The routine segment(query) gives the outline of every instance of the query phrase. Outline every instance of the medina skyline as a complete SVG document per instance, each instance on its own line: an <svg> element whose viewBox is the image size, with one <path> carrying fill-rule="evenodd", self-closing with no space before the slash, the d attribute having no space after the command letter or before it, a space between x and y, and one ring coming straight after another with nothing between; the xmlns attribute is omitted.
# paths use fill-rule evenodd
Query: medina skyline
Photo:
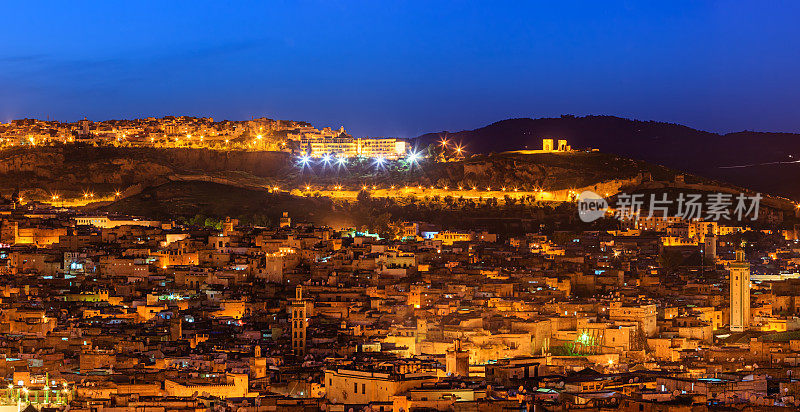
<svg viewBox="0 0 800 412"><path fill-rule="evenodd" d="M799 6L786 1L756 6L746 2L692 2L651 5L623 3L522 4L440 3L438 8L419 2L383 5L355 2L331 3L250 3L234 9L203 1L163 4L152 2L123 5L92 3L84 8L53 2L40 7L23 4L7 6L8 23L0 31L7 42L0 63L0 121L29 117L75 121L84 117L99 120L180 114L238 120L255 116L308 121L317 126L344 127L358 135L412 137L432 131L473 129L505 118L600 114L678 123L714 132L749 130L800 132L800 106L792 92L800 86L796 76L800 55L784 43L800 34L793 20Z"/></svg>
<svg viewBox="0 0 800 412"><path fill-rule="evenodd" d="M800 120L798 100L800 55L790 42L799 36L798 3L729 1L629 2L330 1L177 1L36 3L5 5L0 62L0 344L0 410L34 412L483 411L617 410L621 411L800 410L800 185L800 132Z"/></svg>

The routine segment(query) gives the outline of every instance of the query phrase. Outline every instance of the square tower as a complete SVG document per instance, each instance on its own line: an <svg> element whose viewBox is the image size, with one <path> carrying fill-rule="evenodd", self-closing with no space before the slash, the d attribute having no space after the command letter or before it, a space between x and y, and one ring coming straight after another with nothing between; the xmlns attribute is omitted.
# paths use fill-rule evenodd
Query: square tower
<svg viewBox="0 0 800 412"><path fill-rule="evenodd" d="M730 266L729 274L730 288L730 327L731 331L740 332L746 330L750 324L750 269L749 264L745 259L745 254L743 249L736 250L736 260Z"/></svg>
<svg viewBox="0 0 800 412"><path fill-rule="evenodd" d="M302 296L302 285L298 285L296 289L296 294L295 298L291 300L290 311L291 309L292 341L292 349L295 355L301 356L305 355L306 351L307 308L306 303Z"/></svg>

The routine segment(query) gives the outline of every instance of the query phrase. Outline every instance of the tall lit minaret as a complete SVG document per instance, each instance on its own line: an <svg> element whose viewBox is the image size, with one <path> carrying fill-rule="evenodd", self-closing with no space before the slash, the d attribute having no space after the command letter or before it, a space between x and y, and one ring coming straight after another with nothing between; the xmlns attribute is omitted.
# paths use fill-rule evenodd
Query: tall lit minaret
<svg viewBox="0 0 800 412"><path fill-rule="evenodd" d="M306 347L306 333L307 323L306 319L307 312L306 303L302 296L302 285L298 285L296 288L296 294L294 299L291 299L291 303L290 307L291 311L292 333L292 349L295 354L299 356L305 355Z"/></svg>
<svg viewBox="0 0 800 412"><path fill-rule="evenodd" d="M708 232L705 236L704 243L704 254L706 258L710 258L712 260L716 260L716 236L710 226Z"/></svg>
<svg viewBox="0 0 800 412"><path fill-rule="evenodd" d="M729 277L730 275L730 327L731 331L744 331L749 327L750 321L750 268L749 264L745 259L745 253L743 247L735 251L736 260L730 264Z"/></svg>

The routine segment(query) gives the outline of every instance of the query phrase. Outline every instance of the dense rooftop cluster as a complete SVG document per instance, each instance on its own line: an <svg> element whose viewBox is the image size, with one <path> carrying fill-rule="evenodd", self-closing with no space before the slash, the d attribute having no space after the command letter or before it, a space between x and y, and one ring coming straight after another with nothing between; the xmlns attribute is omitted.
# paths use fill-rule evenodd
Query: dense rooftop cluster
<svg viewBox="0 0 800 412"><path fill-rule="evenodd" d="M109 120L95 122L84 119L76 122L66 122L32 119L14 120L6 124L0 123L0 147L45 145L62 143L81 142L103 145L132 147L198 148L252 150L271 150L278 151L296 149L301 139L348 136L343 128L335 130L328 127L317 129L305 122L262 118L240 121L216 121L212 118L200 118L185 116L170 116L161 118L150 117L141 119Z"/></svg>
<svg viewBox="0 0 800 412"><path fill-rule="evenodd" d="M0 403L41 408L136 410L141 408L259 410L494 410L542 407L617 407L627 410L660 410L675 406L723 404L771 407L800 405L797 360L800 355L799 248L795 231L758 230L709 222L645 218L612 231L552 231L515 236L439 227L433 222L405 222L396 239L293 222L289 213L277 218L275 227L252 227L227 218L218 225L198 226L109 215L88 215L72 209L10 204L3 209L0 230L1 368L9 389L0 392ZM746 309L729 288L729 272L747 278Z"/></svg>

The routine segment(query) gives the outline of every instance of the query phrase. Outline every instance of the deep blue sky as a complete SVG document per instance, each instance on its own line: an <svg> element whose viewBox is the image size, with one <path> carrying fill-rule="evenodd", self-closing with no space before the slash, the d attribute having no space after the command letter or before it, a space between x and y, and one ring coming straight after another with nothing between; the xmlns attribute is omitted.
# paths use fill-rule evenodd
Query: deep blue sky
<svg viewBox="0 0 800 412"><path fill-rule="evenodd" d="M344 126L356 135L414 136L428 131L472 129L505 118L601 114L675 122L711 131L763 130L800 132L800 1L586 1L582 2L444 1L258 1L136 1L18 1L4 3L0 25L0 120L48 116L61 120L125 118L179 114L235 119L257 116L310 121L317 126Z"/></svg>

